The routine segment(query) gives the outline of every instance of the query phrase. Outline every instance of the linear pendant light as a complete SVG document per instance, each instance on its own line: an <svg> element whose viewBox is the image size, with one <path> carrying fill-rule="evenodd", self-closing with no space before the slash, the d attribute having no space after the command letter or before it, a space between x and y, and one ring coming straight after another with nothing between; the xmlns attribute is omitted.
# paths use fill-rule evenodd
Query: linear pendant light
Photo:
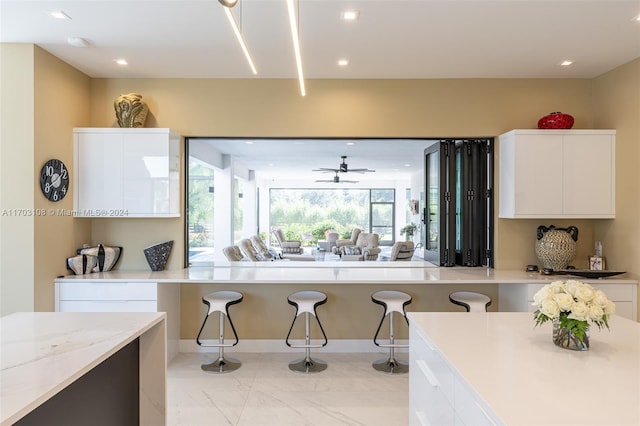
<svg viewBox="0 0 640 426"><path fill-rule="evenodd" d="M242 34L234 17L229 7L223 6L223 8L232 27L236 37L241 47L254 75L256 75L257 71L249 52Z"/></svg>
<svg viewBox="0 0 640 426"><path fill-rule="evenodd" d="M288 11L292 37L294 50L296 61L301 94L304 97L306 94L303 73L302 65L299 42L299 38L298 27L296 21L295 10L293 0L287 0Z"/></svg>

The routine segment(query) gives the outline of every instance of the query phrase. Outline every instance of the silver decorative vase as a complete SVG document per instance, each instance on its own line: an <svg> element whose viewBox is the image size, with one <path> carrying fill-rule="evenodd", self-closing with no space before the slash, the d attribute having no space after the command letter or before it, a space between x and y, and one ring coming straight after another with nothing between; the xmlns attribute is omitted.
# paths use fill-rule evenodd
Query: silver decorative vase
<svg viewBox="0 0 640 426"><path fill-rule="evenodd" d="M144 253L147 261L152 271L161 271L165 269L168 259L172 249L173 244L173 240L168 241L150 246L144 249Z"/></svg>
<svg viewBox="0 0 640 426"><path fill-rule="evenodd" d="M550 227L542 226L537 227L537 239L535 249L536 255L544 268L549 268L555 271L564 270L576 256L578 234L578 230L574 225L567 228L556 228L553 224Z"/></svg>
<svg viewBox="0 0 640 426"><path fill-rule="evenodd" d="M142 99L142 95L135 93L121 94L114 102L114 107L118 124L122 128L133 128L144 127L144 126L148 112L148 106Z"/></svg>

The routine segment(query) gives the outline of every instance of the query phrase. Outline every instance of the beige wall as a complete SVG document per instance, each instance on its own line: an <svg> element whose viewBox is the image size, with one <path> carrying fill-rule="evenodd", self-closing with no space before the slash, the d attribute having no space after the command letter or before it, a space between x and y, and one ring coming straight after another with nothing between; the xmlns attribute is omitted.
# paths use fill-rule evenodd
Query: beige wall
<svg viewBox="0 0 640 426"><path fill-rule="evenodd" d="M614 128L617 130L616 163L616 219L612 221L596 221L594 232L597 239L602 240L607 269L628 271L628 276L636 279L640 278L640 100L640 58L593 80L594 104L593 112L595 126ZM640 301L637 308L640 312Z"/></svg>
<svg viewBox="0 0 640 426"><path fill-rule="evenodd" d="M2 212L0 218L0 316L19 311L32 311L34 304L34 231L33 216L15 216L23 212L27 213L33 211L36 176L33 165L34 151L34 45L0 44L0 208Z"/></svg>
<svg viewBox="0 0 640 426"><path fill-rule="evenodd" d="M2 138L0 147L1 159L0 179L2 183L1 247L0 264L2 283L2 316L17 311L51 311L54 306L53 278L69 273L65 267L65 259L73 255L82 242L89 242L90 222L61 215L58 209L72 211L72 193L57 203L50 202L42 194L39 184L40 169L45 162L54 158L62 160L73 174L72 140L69 129L74 126L88 125L90 116L89 102L90 96L90 78L41 49L30 44L1 44L0 49L2 61L2 109L0 113ZM23 216L14 216L16 211L22 212Z"/></svg>
<svg viewBox="0 0 640 426"><path fill-rule="evenodd" d="M54 299L53 278L71 273L65 267L65 259L76 254L76 249L90 242L91 222L86 219L78 219L64 214L73 210L73 184L70 184L70 192L60 202L51 202L44 197L39 186L39 176L42 165L50 159L56 158L64 162L71 174L71 180L74 172L72 135L70 129L74 127L87 126L90 122L90 78L42 49L36 47L34 72L35 104L34 115L35 119L34 150L32 167L37 178L35 183L34 208L48 211L46 215L38 215L34 217L35 232L34 265L35 311L53 311Z"/></svg>

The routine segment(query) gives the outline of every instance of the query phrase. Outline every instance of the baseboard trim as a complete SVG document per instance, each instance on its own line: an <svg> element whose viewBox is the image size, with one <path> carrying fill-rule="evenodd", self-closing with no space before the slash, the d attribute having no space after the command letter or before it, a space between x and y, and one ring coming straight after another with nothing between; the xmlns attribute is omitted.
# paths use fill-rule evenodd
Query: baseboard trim
<svg viewBox="0 0 640 426"><path fill-rule="evenodd" d="M236 346L225 348L225 352L271 353L280 353L296 351L304 351L304 349L296 348L291 348L286 345L283 339L241 339ZM320 350L325 352L338 353L365 353L388 352L389 349L376 347L371 339L338 339L336 340L329 340L327 346L319 349L312 349L312 351ZM199 352L204 353L217 352L219 348L203 347L199 346L194 340L181 339L180 342L180 352ZM402 345L408 345L408 340L397 339L395 343ZM218 341L210 340L203 340L203 344L212 344ZM398 348L395 352L408 352L408 348ZM316 345L322 342L319 340L312 340L312 344ZM304 341L293 341L292 344L301 345Z"/></svg>

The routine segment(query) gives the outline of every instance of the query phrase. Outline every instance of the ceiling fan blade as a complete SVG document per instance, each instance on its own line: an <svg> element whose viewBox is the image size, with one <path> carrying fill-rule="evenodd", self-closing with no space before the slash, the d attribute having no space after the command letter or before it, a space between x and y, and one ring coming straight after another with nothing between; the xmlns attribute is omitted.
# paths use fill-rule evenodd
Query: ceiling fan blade
<svg viewBox="0 0 640 426"><path fill-rule="evenodd" d="M358 173L375 172L375 170L373 170L364 168L362 169L350 169L347 171L351 172Z"/></svg>
<svg viewBox="0 0 640 426"><path fill-rule="evenodd" d="M336 169L328 168L320 168L318 169L313 169L312 171L320 172L324 172L326 173L331 172L336 173L340 170Z"/></svg>

